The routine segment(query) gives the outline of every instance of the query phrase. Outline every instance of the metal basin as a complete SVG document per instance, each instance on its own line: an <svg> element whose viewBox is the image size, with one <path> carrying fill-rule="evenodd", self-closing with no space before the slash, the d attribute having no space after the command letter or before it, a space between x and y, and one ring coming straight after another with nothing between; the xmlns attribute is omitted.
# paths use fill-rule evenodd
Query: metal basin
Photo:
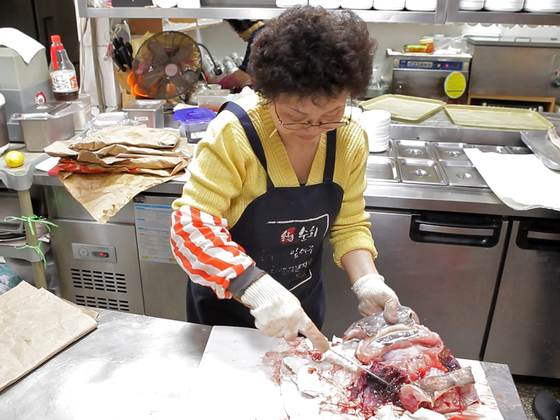
<svg viewBox="0 0 560 420"><path fill-rule="evenodd" d="M463 149L467 145L463 143L441 143L437 142L431 144L434 150L436 158L440 161L448 161L469 162L469 160Z"/></svg>
<svg viewBox="0 0 560 420"><path fill-rule="evenodd" d="M395 151L396 153L396 157L402 158L425 159L434 159L434 157L428 142L412 140L394 140Z"/></svg>
<svg viewBox="0 0 560 420"><path fill-rule="evenodd" d="M376 181L391 182L396 182L400 181L398 173L396 159L387 157L369 156L366 169L366 176L368 180Z"/></svg>
<svg viewBox="0 0 560 420"><path fill-rule="evenodd" d="M398 164L402 182L405 183L443 185L447 185L447 181L438 162L428 159L398 159Z"/></svg>
<svg viewBox="0 0 560 420"><path fill-rule="evenodd" d="M472 164L465 162L460 162L442 161L441 164L450 186L458 186L473 187L486 188L488 187L482 176L480 174Z"/></svg>

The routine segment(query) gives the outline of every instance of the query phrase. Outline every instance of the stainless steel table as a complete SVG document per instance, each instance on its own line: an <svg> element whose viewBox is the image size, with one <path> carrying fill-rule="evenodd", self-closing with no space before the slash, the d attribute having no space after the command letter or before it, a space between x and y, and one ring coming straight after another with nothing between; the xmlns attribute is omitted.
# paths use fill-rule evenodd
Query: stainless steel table
<svg viewBox="0 0 560 420"><path fill-rule="evenodd" d="M50 420L175 419L183 418L189 390L195 385L192 379L201 359L212 328L188 323L107 310L95 309L100 313L98 328L54 357L0 394L0 420ZM492 390L505 420L527 420L507 365L483 362Z"/></svg>
<svg viewBox="0 0 560 420"><path fill-rule="evenodd" d="M211 331L211 327L114 311L94 309L99 312L98 328L54 357L0 394L0 420L74 420L179 419L184 411L194 372L198 366Z"/></svg>

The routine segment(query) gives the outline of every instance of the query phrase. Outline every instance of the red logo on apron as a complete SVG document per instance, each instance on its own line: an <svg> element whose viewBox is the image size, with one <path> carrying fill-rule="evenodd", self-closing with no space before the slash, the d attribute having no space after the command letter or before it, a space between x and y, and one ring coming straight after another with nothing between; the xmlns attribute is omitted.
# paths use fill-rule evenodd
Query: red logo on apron
<svg viewBox="0 0 560 420"><path fill-rule="evenodd" d="M286 229L280 236L281 244L291 243L294 241L295 227L291 227L293 228Z"/></svg>

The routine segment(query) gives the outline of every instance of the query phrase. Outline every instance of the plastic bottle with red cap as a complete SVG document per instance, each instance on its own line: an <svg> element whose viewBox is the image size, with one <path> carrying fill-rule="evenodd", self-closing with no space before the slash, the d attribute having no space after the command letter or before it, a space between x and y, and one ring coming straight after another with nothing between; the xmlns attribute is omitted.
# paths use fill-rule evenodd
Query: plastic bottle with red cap
<svg viewBox="0 0 560 420"><path fill-rule="evenodd" d="M59 35L52 35L50 52L51 62L49 68L51 84L54 96L57 101L70 101L78 99L78 84L75 69L72 63L69 59L66 51L62 43Z"/></svg>

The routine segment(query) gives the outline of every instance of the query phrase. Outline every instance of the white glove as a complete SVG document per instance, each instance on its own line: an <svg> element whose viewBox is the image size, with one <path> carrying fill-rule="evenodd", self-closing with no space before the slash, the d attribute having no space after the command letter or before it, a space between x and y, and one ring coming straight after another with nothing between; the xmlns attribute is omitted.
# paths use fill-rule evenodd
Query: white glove
<svg viewBox="0 0 560 420"><path fill-rule="evenodd" d="M327 340L306 314L297 298L269 275L265 274L248 287L240 298L245 305L249 306L251 314L255 317L255 326L263 333L268 336L281 337L288 341L294 340L300 332L308 338L319 351L324 352L330 348Z"/></svg>
<svg viewBox="0 0 560 420"><path fill-rule="evenodd" d="M368 316L377 312L384 311L384 317L388 323L398 323L397 310L400 305L399 300L395 292L385 284L384 277L379 274L369 274L361 277L352 285L352 289L358 297L359 301L358 309L361 315Z"/></svg>

